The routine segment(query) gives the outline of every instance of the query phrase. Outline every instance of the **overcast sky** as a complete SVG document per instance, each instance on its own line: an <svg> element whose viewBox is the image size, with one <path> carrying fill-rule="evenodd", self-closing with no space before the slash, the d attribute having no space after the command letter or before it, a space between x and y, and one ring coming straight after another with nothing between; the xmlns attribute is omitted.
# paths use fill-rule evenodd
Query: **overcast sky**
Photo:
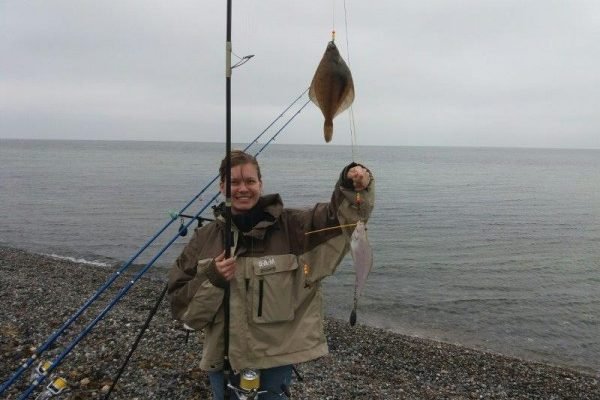
<svg viewBox="0 0 600 400"><path fill-rule="evenodd" d="M342 0L233 0L233 51L238 55L255 54L255 58L233 72L233 140L248 143L309 85L335 25L338 46L352 69L356 93L353 111L360 145L402 145L600 148L600 1L557 0L347 0L347 31ZM225 0L176 0L28 1L0 0L0 138L204 141L223 141L225 129ZM311 103L279 138L278 143L324 143L321 112ZM350 144L348 111L335 118L333 144Z"/></svg>

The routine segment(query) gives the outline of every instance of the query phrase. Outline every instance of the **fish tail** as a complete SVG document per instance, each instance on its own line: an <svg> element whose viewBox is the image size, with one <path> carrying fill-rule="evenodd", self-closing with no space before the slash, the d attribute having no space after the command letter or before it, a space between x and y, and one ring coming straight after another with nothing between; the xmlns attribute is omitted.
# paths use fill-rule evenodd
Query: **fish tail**
<svg viewBox="0 0 600 400"><path fill-rule="evenodd" d="M358 302L357 289L355 285L355 289L353 307L349 320L350 325L353 326L356 324L357 316L357 312L356 314Z"/></svg>
<svg viewBox="0 0 600 400"><path fill-rule="evenodd" d="M332 120L325 120L324 127L324 136L325 140L327 143L331 141L333 133L333 124Z"/></svg>

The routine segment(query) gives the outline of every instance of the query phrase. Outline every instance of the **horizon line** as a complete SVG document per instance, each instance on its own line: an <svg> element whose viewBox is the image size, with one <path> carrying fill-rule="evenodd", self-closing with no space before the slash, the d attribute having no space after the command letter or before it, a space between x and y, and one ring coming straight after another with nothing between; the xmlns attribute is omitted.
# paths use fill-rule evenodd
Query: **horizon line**
<svg viewBox="0 0 600 400"><path fill-rule="evenodd" d="M460 148L483 149L516 149L563 150L600 150L600 147L541 147L510 145L467 145L463 144L449 145L429 145L407 144L359 144L358 147L406 147L429 148ZM80 142L131 142L154 143L199 143L224 144L224 142L216 141L172 140L144 139L90 139L82 138L78 139L56 138L26 138L0 137L0 140L13 141L47 141ZM271 145L276 145L309 146L352 147L352 144L337 144L315 143L271 143ZM234 141L231 143L242 144L248 143L241 141Z"/></svg>

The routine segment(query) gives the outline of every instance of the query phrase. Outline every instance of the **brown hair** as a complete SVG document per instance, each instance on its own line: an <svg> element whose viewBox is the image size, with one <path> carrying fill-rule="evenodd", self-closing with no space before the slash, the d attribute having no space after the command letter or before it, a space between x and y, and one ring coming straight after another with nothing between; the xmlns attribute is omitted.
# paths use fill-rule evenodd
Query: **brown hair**
<svg viewBox="0 0 600 400"><path fill-rule="evenodd" d="M261 173L259 165L255 157L243 151L239 150L231 150L231 168L248 163L253 164L256 168L259 181L262 181L261 177ZM227 156L222 161L219 169L220 181L225 183L226 174L226 170Z"/></svg>

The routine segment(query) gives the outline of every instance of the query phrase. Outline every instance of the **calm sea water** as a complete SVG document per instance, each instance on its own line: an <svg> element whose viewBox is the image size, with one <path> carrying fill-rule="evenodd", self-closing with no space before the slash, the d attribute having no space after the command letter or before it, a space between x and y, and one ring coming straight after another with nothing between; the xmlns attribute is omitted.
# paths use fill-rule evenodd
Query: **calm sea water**
<svg viewBox="0 0 600 400"><path fill-rule="evenodd" d="M376 208L368 227L376 262L359 307L358 321L411 335L416 335L594 372L600 369L600 150L379 147L361 147L360 159L375 172L378 192ZM0 140L0 244L38 252L111 265L129 259L169 219L167 211L178 210L216 175L218 163L224 152L222 144L188 143ZM340 169L352 159L350 147L274 145L260 155L266 192L281 192L287 206L307 206L318 201L327 201ZM353 273L349 256L334 275L326 281L327 313L347 319L352 305ZM147 262L177 233L177 222L136 263ZM162 267L171 263L189 237L181 238L157 261ZM189 209L194 213L217 191L215 186Z"/></svg>

